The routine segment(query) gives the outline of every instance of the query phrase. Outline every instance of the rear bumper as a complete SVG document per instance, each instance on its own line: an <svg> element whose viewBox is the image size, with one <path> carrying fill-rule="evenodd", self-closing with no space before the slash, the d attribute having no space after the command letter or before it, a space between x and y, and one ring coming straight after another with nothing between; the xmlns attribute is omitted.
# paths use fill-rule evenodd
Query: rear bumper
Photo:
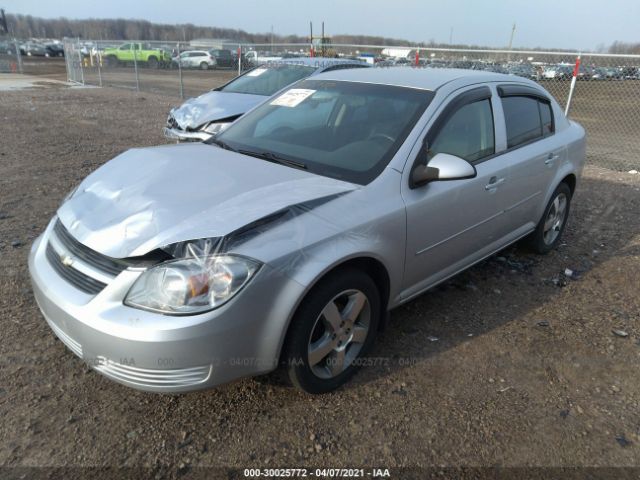
<svg viewBox="0 0 640 480"><path fill-rule="evenodd" d="M205 132L188 132L172 128L164 127L164 133L165 137L172 140L180 141L184 141L201 142L209 139L213 136Z"/></svg>
<svg viewBox="0 0 640 480"><path fill-rule="evenodd" d="M200 315L177 317L148 312L125 306L121 301L141 272L125 270L95 296L81 292L68 283L51 267L45 253L51 226L33 244L29 257L29 269L35 298L44 317L56 336L76 355L84 360L89 366L112 380L137 389L156 392L183 392L211 387L243 377L265 373L276 368L280 348L290 314L303 290L302 286L265 265L239 295L218 309Z"/></svg>

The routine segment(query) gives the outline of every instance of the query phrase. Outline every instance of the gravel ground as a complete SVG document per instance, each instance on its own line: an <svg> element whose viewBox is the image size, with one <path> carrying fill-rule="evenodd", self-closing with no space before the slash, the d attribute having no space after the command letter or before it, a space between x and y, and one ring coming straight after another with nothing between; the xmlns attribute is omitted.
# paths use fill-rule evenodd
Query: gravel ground
<svg viewBox="0 0 640 480"><path fill-rule="evenodd" d="M42 231L65 194L87 174L126 148L165 142L160 131L169 108L180 99L118 90L52 87L0 94L0 248L3 260L0 275L0 466L146 467L154 474L188 476L199 473L198 467L348 467L359 466L403 467L566 467L583 466L640 467L639 297L640 249L640 176L588 166L577 191L563 246L543 258L512 247L391 313L391 323L372 354L377 364L362 370L347 387L328 395L310 397L269 378L244 380L205 392L175 396L140 393L107 380L89 369L57 340L43 320L31 293L26 265L30 242ZM612 333L615 328L629 333L625 339ZM570 279L564 274L566 267L574 271Z"/></svg>

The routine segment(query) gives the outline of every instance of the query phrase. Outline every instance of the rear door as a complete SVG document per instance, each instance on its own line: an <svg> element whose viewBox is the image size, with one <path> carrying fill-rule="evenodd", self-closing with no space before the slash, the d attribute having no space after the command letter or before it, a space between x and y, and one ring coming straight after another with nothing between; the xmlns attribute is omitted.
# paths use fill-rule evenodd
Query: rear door
<svg viewBox="0 0 640 480"><path fill-rule="evenodd" d="M539 219L541 207L550 183L555 177L559 165L566 157L566 149L561 139L554 135L555 127L550 101L541 91L525 85L500 85L497 89L503 114L498 119L504 118L504 122L497 121L497 128L503 129L506 140L506 150L501 153L510 166L510 182L503 188L508 203L506 221L514 237L520 236L535 227Z"/></svg>
<svg viewBox="0 0 640 480"><path fill-rule="evenodd" d="M408 298L480 259L496 249L508 231L503 217L505 198L503 190L509 179L509 164L507 159L495 155L496 139L494 121L494 104L497 100L488 86L478 86L457 91L450 96L436 116L425 137L426 153L420 153L414 161L420 161L420 154L426 154L428 159L437 153L448 153L463 158L473 164L477 171L477 177L470 179L447 181L434 181L420 187L412 188L403 180L402 193L406 205L407 221L407 244L405 272L402 297Z"/></svg>

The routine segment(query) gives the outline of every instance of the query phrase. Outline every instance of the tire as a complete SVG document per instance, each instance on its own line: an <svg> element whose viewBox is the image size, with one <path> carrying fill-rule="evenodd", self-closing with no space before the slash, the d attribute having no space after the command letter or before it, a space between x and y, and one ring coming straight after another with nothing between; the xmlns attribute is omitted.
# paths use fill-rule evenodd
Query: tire
<svg viewBox="0 0 640 480"><path fill-rule="evenodd" d="M201 62L200 65L200 69L202 70L206 70L210 67L209 66L206 62Z"/></svg>
<svg viewBox="0 0 640 480"><path fill-rule="evenodd" d="M157 69L159 65L158 59L156 57L152 56L150 56L147 61L147 65L148 67L153 69Z"/></svg>
<svg viewBox="0 0 640 480"><path fill-rule="evenodd" d="M304 299L293 318L285 343L283 358L288 376L295 387L311 394L326 393L339 387L349 380L359 368L358 359L365 355L375 340L380 319L381 300L379 292L373 280L360 270L350 268L331 274L317 284ZM358 313L349 315L349 310L356 308Z"/></svg>
<svg viewBox="0 0 640 480"><path fill-rule="evenodd" d="M113 56L114 55L110 55L106 57L106 65L109 67L115 67L119 64L118 63L117 57Z"/></svg>
<svg viewBox="0 0 640 480"><path fill-rule="evenodd" d="M563 182L556 189L552 195L549 202L545 208L544 213L535 230L526 240L527 246L537 253L541 254L545 254L555 248L560 243L566 224L569 214L572 194L569 186Z"/></svg>

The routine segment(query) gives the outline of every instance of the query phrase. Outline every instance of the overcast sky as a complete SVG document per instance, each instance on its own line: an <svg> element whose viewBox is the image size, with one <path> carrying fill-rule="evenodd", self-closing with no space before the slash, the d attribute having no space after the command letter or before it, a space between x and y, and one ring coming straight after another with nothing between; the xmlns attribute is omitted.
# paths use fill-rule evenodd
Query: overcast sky
<svg viewBox="0 0 640 480"><path fill-rule="evenodd" d="M206 0L181 1L121 0L60 0L53 2L41 0L0 0L0 6L10 13L29 14L42 17L94 18L137 18L162 23L192 23L198 25L237 28L254 33L270 31L272 25L276 33L308 35L308 23L313 20L315 29L320 30L320 22L324 20L326 34L356 34L375 35L427 42L432 39L438 42L448 42L453 27L453 43L475 44L502 47L507 46L513 22L517 25L514 41L514 47L534 47L584 49L593 49L602 43L607 45L615 41L640 42L640 0L441 0L437 1L415 0Z"/></svg>

